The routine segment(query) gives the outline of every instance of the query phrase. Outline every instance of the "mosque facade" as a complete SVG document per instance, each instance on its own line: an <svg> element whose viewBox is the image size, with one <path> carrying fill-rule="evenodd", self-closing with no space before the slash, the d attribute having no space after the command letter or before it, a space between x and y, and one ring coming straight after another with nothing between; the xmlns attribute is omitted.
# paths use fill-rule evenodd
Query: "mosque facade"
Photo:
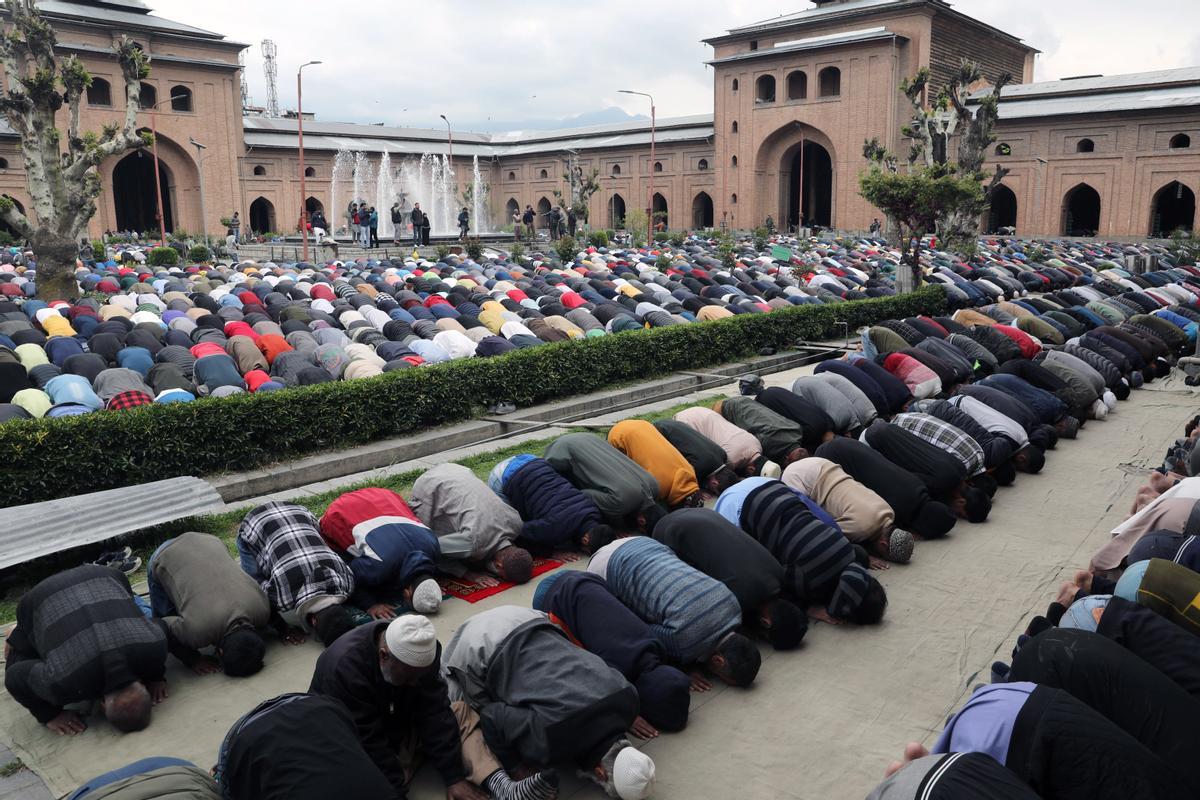
<svg viewBox="0 0 1200 800"><path fill-rule="evenodd" d="M818 0L812 9L741 27L709 39L714 86L713 113L658 121L652 158L649 122L513 134L453 133L454 204L476 175L488 188L487 213L495 230L528 206L547 213L573 167L597 175L601 187L589 200L591 225L615 229L630 208L651 206L669 228L715 227L754 228L770 216L777 225L864 230L881 214L857 194L864 141L876 137L900 154L909 148L899 130L912 111L898 84L924 66L932 72L931 92L949 81L964 57L980 62L987 83L1008 72L1015 82L1003 91L997 140L989 163L1010 169L980 230L1014 229L1023 236L1142 237L1195 227L1195 194L1200 191L1200 67L1107 77L1093 76L1033 83L1037 49L1009 34L961 13L944 0ZM124 90L111 44L123 34L134 38L152 56L152 72L143 85L141 127L158 129L158 178L168 229L222 233L221 219L239 210L244 230L295 232L302 203L296 118L251 115L243 109L238 53L247 46L212 32L157 16L139 0L50 0L39 5L58 33L60 53L76 53L96 78L83 106L84 130L121 120ZM388 169L414 183L435 179L426 169L450 150L445 131L305 120L305 205L340 227L346 205L355 195L378 207L398 196L376 179L354 183L358 168L376 173L386 153ZM155 228L155 158L147 151L112 158L100 168L104 189L91 232ZM9 130L0 132L0 192L29 208L17 139ZM421 194L399 181L407 205Z"/></svg>

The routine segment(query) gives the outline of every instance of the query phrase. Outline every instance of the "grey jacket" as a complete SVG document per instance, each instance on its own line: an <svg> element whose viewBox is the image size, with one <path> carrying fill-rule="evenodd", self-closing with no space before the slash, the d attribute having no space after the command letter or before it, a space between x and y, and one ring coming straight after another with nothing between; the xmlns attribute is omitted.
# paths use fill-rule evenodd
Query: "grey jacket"
<svg viewBox="0 0 1200 800"><path fill-rule="evenodd" d="M441 464L425 472L414 484L409 504L417 516L437 535L443 558L450 559L480 561L488 558L498 550L512 544L520 534L523 523L517 512L505 503L469 469L457 464Z"/></svg>

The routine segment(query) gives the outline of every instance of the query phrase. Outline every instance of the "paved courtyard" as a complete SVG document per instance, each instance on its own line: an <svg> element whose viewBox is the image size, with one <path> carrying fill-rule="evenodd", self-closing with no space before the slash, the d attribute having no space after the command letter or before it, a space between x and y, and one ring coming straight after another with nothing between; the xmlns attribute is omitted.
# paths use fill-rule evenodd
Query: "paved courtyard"
<svg viewBox="0 0 1200 800"><path fill-rule="evenodd" d="M1147 468L1156 466L1166 445L1197 410L1196 396L1175 379L1136 393L1104 422L1090 422L1076 441L1062 441L1041 476L1021 476L1014 488L1001 489L989 522L980 526L962 525L945 541L920 544L913 563L881 574L891 602L884 625L871 629L816 625L799 651L779 654L766 650L757 684L750 690L721 688L693 697L691 722L684 733L661 737L643 746L657 760L659 800L718 797L827 799L864 797L907 740L932 741L947 716L977 682L986 681L991 661L1006 657L1025 620L1044 609L1063 576L1084 563L1124 513ZM270 645L265 670L251 679L194 678L171 660L171 696L146 732L119 737L102 723L75 739L55 738L6 695L0 694L0 739L43 778L57 797L93 775L148 755L175 755L209 767L228 725L260 700L278 693L305 690L320 646L311 642L298 648ZM531 583L474 605L449 600L434 620L444 644L456 625L471 614L501 604L529 605L535 587ZM424 770L411 796L418 798L445 797L433 774ZM602 793L565 774L563 797L600 798ZM46 797L33 786L5 795L0 784L0 797ZM769 377L768 383L787 386L801 370Z"/></svg>

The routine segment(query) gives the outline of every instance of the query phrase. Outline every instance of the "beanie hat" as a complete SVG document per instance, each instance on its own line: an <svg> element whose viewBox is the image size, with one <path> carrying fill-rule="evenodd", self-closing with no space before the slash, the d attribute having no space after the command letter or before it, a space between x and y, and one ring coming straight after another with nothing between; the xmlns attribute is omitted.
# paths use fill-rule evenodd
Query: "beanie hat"
<svg viewBox="0 0 1200 800"><path fill-rule="evenodd" d="M436 632L433 625L426 617L414 614L397 617L388 625L385 635L386 644L392 655L406 665L418 668L428 667L435 661L437 646Z"/></svg>
<svg viewBox="0 0 1200 800"><path fill-rule="evenodd" d="M760 477L775 478L780 478L782 471L781 467L773 461L767 461L761 466L760 473Z"/></svg>
<svg viewBox="0 0 1200 800"><path fill-rule="evenodd" d="M1113 596L1110 595L1090 595L1082 598L1074 602L1060 620L1059 628L1076 629L1093 632L1097 630L1099 622L1093 612L1097 609L1104 609Z"/></svg>
<svg viewBox="0 0 1200 800"><path fill-rule="evenodd" d="M567 574L565 571L559 571L546 577L539 582L535 589L531 605L535 609L541 611L546 612L546 598L555 583Z"/></svg>
<svg viewBox="0 0 1200 800"><path fill-rule="evenodd" d="M826 608L832 616L840 618L849 618L862 602L869 587L869 574L865 568L856 563L851 563L842 572L832 598Z"/></svg>
<svg viewBox="0 0 1200 800"><path fill-rule="evenodd" d="M638 693L641 713L647 721L665 731L671 732L682 730L687 722L690 704L690 678L680 670L665 664L659 664L642 672L633 683Z"/></svg>
<svg viewBox="0 0 1200 800"><path fill-rule="evenodd" d="M1102 400L1098 399L1091 405L1091 415L1094 419L1101 420L1105 419L1108 413L1108 407Z"/></svg>
<svg viewBox="0 0 1200 800"><path fill-rule="evenodd" d="M422 614L434 613L439 610L443 595L440 585L433 578L427 578L419 583L413 594L412 604L415 611Z"/></svg>
<svg viewBox="0 0 1200 800"><path fill-rule="evenodd" d="M619 797L623 800L645 800L653 790L655 782L655 764L651 758L630 745L624 748L617 754L613 769L612 781Z"/></svg>
<svg viewBox="0 0 1200 800"><path fill-rule="evenodd" d="M923 504L912 521L912 530L925 538L937 538L945 535L953 528L957 520L953 512L943 503L936 501L929 501Z"/></svg>
<svg viewBox="0 0 1200 800"><path fill-rule="evenodd" d="M1102 396L1101 400L1107 407L1110 412L1116 408L1118 400L1114 393L1110 390L1105 390Z"/></svg>
<svg viewBox="0 0 1200 800"><path fill-rule="evenodd" d="M905 564L910 561L915 545L914 537L910 532L896 528L891 532L888 542L888 560L894 563Z"/></svg>

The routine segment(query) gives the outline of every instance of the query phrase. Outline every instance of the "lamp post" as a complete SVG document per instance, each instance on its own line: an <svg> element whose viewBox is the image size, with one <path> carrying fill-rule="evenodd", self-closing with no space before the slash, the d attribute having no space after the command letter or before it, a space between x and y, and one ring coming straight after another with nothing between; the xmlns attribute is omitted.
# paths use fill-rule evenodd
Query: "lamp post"
<svg viewBox="0 0 1200 800"><path fill-rule="evenodd" d="M650 163L648 221L648 233L647 238L649 243L654 241L654 220L653 216L654 180L654 172L656 141L656 109L654 100L652 95L648 93L630 90L619 90L620 93L643 96L649 99L651 108L651 140Z"/></svg>
<svg viewBox="0 0 1200 800"><path fill-rule="evenodd" d="M318 59L301 64L297 71L297 108L300 197L300 231L302 239L303 261L307 262L309 255L309 245L307 233L307 222L308 218L306 202L305 171L303 137L302 82L302 71L306 66L322 64Z"/></svg>
<svg viewBox="0 0 1200 800"><path fill-rule="evenodd" d="M447 124L448 142L448 161L447 163L448 179L454 179L453 156L453 141L451 125L445 115L441 113L440 118ZM454 196L454 202L449 210L450 218L453 220L458 199L457 192L457 182L455 179L452 189Z"/></svg>
<svg viewBox="0 0 1200 800"><path fill-rule="evenodd" d="M155 179L156 201L156 208L155 215L158 222L160 237L160 247L165 247L165 221L163 213L163 204L158 156L157 151L157 130L156 123L158 106L167 102L171 102L174 98L168 98L142 108L150 113L152 137L152 153Z"/></svg>
<svg viewBox="0 0 1200 800"><path fill-rule="evenodd" d="M207 231L207 221L203 164L206 159L203 153L207 146L195 140L194 137L189 137L189 143L197 149L197 165L199 176L201 215L201 227L204 239L205 245L209 246L209 237Z"/></svg>

